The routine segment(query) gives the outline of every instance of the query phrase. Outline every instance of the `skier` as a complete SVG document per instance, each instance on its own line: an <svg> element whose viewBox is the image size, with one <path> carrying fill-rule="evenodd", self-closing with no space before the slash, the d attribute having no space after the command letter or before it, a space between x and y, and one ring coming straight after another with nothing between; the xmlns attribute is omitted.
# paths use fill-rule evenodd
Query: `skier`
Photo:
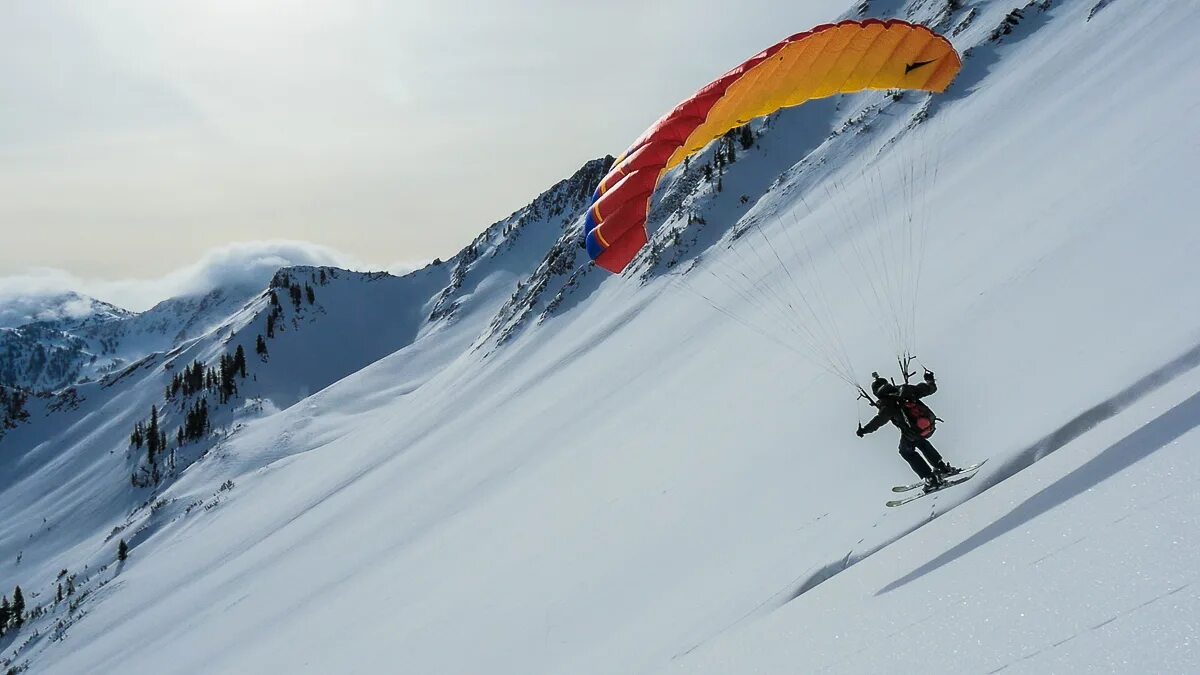
<svg viewBox="0 0 1200 675"><path fill-rule="evenodd" d="M927 438L933 434L936 418L932 412L920 399L935 393L937 389L934 373L926 369L923 383L896 385L874 373L871 388L877 400L873 403L879 412L865 426L860 423L856 434L861 438L890 422L900 429L899 452L918 476L925 481L925 490L929 491L942 485L947 477L957 474L961 471L947 463Z"/></svg>

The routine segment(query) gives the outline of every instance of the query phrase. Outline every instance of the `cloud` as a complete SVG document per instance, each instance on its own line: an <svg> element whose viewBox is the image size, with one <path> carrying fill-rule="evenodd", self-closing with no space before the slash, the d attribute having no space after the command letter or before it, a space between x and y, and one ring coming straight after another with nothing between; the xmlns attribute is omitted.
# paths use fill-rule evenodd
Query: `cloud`
<svg viewBox="0 0 1200 675"><path fill-rule="evenodd" d="M271 276L281 267L300 265L333 266L349 269L364 269L364 263L333 249L302 241L268 241L237 243L208 251L197 263L152 281L118 282L122 290L128 292L125 306L145 308L167 298L200 295L218 287L244 286L265 287Z"/></svg>
<svg viewBox="0 0 1200 675"><path fill-rule="evenodd" d="M69 295L73 278L68 273L58 270L38 268L29 270L20 276L0 277L0 328L17 326L37 320L50 320L62 317L61 307L75 298Z"/></svg>
<svg viewBox="0 0 1200 675"><path fill-rule="evenodd" d="M40 320L49 320L61 318L67 318L80 319L92 314L95 308L94 303L89 299L84 297L72 296L60 305L49 312L43 312L36 317Z"/></svg>
<svg viewBox="0 0 1200 675"><path fill-rule="evenodd" d="M198 262L159 278L117 280L85 279L63 270L51 268L30 268L19 274L0 277L0 327L19 325L34 320L85 316L93 310L90 301L72 294L91 297L134 311L143 311L168 298L201 295L219 287L265 287L273 273L281 267L297 265L334 266L349 269L368 269L362 262L331 248L300 241L266 241L237 243L210 250Z"/></svg>
<svg viewBox="0 0 1200 675"><path fill-rule="evenodd" d="M55 289L28 289L22 292L16 291L17 283L8 283L9 279L0 279L0 328L20 326L35 321L53 321L63 319L80 319L91 315L97 311L97 307L91 299Z"/></svg>
<svg viewBox="0 0 1200 675"><path fill-rule="evenodd" d="M395 262L385 268L388 273L397 276L403 276L415 271L423 268L433 262L433 259L418 259L416 260L404 260Z"/></svg>

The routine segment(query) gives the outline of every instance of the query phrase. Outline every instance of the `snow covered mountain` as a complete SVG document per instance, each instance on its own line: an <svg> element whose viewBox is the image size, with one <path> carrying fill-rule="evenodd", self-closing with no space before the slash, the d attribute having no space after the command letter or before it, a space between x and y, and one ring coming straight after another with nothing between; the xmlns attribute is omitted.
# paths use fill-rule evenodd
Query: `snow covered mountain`
<svg viewBox="0 0 1200 675"><path fill-rule="evenodd" d="M112 374L156 352L165 352L207 334L262 293L270 275L260 280L220 287L200 295L172 298L138 314L73 293L42 300L36 308L24 305L1 309L7 317L25 316L37 319L11 328L0 328L0 384L35 391L55 391ZM448 319L469 303L482 282L503 285L528 269L549 244L547 237L560 237L612 159L589 162L578 173L554 186L525 207L489 227L447 264L448 280L435 281L437 295L429 311L431 319ZM424 304L429 298L407 298L406 303ZM485 293L474 302L487 302L490 297ZM482 267L483 273L471 271Z"/></svg>
<svg viewBox="0 0 1200 675"><path fill-rule="evenodd" d="M52 390L71 383L83 376L84 369L95 364L100 358L92 353L93 343L86 336L109 332L114 325L134 317L132 313L110 304L74 292L33 299L14 299L6 301L0 311L0 385L36 390ZM102 342L96 345L103 351L104 346Z"/></svg>
<svg viewBox="0 0 1200 675"><path fill-rule="evenodd" d="M120 318L128 314L125 310L108 303L74 292L68 292L44 296L12 298L4 301L0 307L0 328L13 328L37 322L47 322L68 319L78 321Z"/></svg>
<svg viewBox="0 0 1200 675"><path fill-rule="evenodd" d="M900 16L938 26L967 57L959 79L941 99L880 93L817 102L753 124L750 143L718 143L664 179L651 214L652 243L621 277L583 263L576 218L610 160L598 160L483 234L457 256L400 278L313 267L282 269L268 285L222 307L206 330L181 331L117 372L25 403L28 414L0 439L0 580L23 588L28 618L0 641L7 666L49 673L426 672L430 673L801 672L1197 672L1197 547L1200 342L1192 264L1200 246L1189 197L1200 132L1195 6L1189 3L864 0L849 15ZM870 410L780 326L776 304L813 289L837 315L837 350L852 357L859 378L892 359L882 318L846 263L891 236L886 208L907 198L928 228L920 298L921 359L939 374L937 443L954 463L991 458L977 479L900 509L886 509L887 487L910 478L885 431L860 441L851 434ZM922 159L939 158L892 189L884 169L892 158ZM166 443L149 448L151 413Z"/></svg>
<svg viewBox="0 0 1200 675"><path fill-rule="evenodd" d="M263 289L259 286L217 288L200 296L175 298L162 302L146 312L135 313L72 294L76 302L92 303L85 312L42 312L38 315L57 317L0 330L0 383L37 391L55 391L79 382L93 380L123 368L157 351L164 351L206 333Z"/></svg>
<svg viewBox="0 0 1200 675"><path fill-rule="evenodd" d="M484 331L488 319L510 295L522 268L530 268L584 205L610 160L596 160L489 229L455 257L403 276L297 266L278 271L266 286L248 299L246 289L220 289L201 297L169 300L144 313L56 323L59 332L93 339L84 346L109 341L109 355L141 355L138 360L93 381L78 382L53 394L34 395L6 386L0 399L0 461L6 478L3 497L13 517L0 533L3 549L17 551L0 563L4 578L28 573L37 565L36 577L71 569L70 583L85 587L79 572L102 564L109 539L136 525L130 544L154 525L129 515L160 504L154 496L166 489L196 461L218 453L223 443L257 418L270 417L386 357L406 363L406 377L381 384L379 395L398 396L418 388L439 367L467 350ZM33 324L13 333L32 338L55 334L49 325ZM98 535L99 550L80 556L80 545Z"/></svg>

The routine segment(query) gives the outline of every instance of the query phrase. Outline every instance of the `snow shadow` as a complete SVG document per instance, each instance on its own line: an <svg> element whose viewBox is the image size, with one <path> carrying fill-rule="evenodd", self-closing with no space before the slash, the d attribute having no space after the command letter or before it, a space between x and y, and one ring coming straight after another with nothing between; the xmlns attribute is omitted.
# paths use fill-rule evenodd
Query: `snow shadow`
<svg viewBox="0 0 1200 675"><path fill-rule="evenodd" d="M982 530L913 571L882 588L876 596L895 590L936 570L989 543L997 538L1022 526L1035 518L1099 484L1171 443L1193 429L1200 427L1200 391L1114 444L1086 463L1040 491Z"/></svg>
<svg viewBox="0 0 1200 675"><path fill-rule="evenodd" d="M1041 439L1013 456L993 470L976 484L975 494L981 493L1032 465L1046 456L1070 443L1100 423L1115 416L1146 395L1158 389L1200 365L1200 343L1135 382L1111 397L1081 413Z"/></svg>
<svg viewBox="0 0 1200 675"><path fill-rule="evenodd" d="M1169 383L1178 377L1200 366L1200 343L1146 375L1104 401L1086 410L1007 460L985 475L972 480L972 497L1015 475L1081 436L1099 424L1115 416L1143 397ZM845 556L822 567L810 575L789 594L784 604L801 596L831 578L928 524L932 519L916 523L868 550L857 552L852 551Z"/></svg>

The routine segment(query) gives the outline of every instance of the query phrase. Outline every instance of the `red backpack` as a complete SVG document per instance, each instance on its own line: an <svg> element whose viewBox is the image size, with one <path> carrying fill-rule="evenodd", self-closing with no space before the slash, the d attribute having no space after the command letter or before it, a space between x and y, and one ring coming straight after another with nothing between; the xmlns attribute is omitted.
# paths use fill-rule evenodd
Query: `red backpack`
<svg viewBox="0 0 1200 675"><path fill-rule="evenodd" d="M929 438L935 432L938 419L931 409L921 401L916 399L901 401L901 408L910 428L922 438Z"/></svg>

